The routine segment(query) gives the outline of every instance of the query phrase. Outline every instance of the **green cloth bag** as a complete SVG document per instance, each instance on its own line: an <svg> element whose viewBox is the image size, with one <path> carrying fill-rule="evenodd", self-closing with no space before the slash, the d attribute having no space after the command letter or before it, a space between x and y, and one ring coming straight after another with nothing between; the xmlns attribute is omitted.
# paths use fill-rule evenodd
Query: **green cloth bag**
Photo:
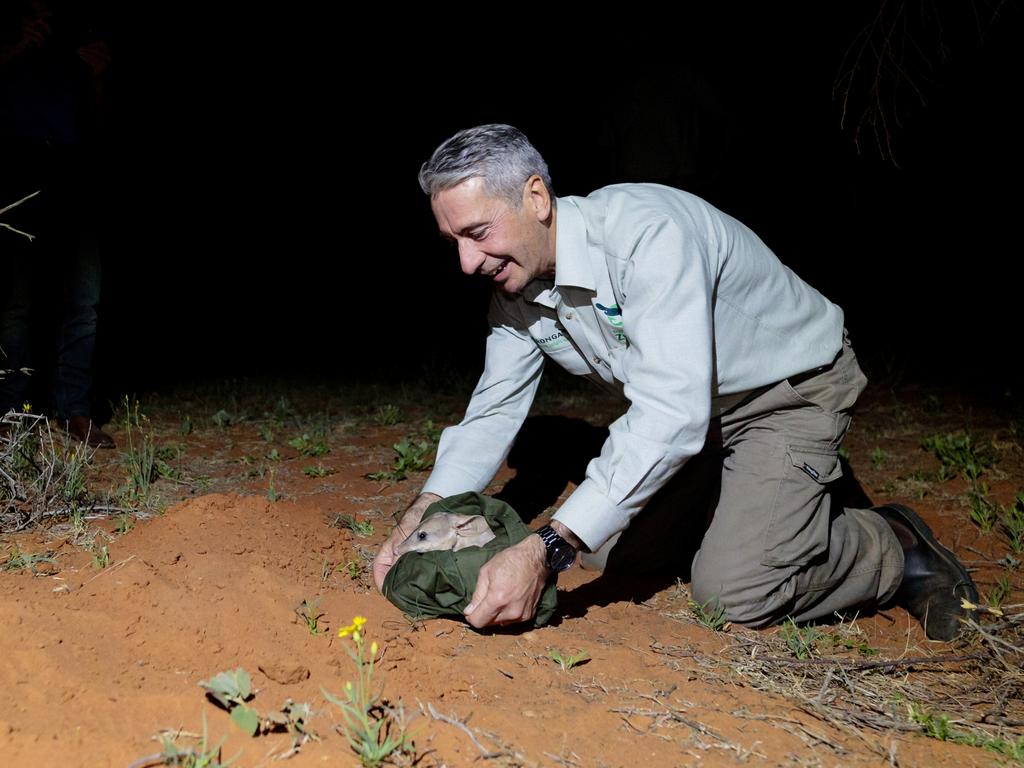
<svg viewBox="0 0 1024 768"><path fill-rule="evenodd" d="M480 568L500 551L521 541L532 533L511 506L499 500L474 492L468 492L444 498L431 504L425 511L423 520L441 511L467 515L483 515L496 537L482 547L472 546L457 551L447 550L418 553L410 552L401 556L388 572L383 585L383 594L404 613L414 618L457 617L464 620L463 612L472 597ZM536 627L540 627L549 622L557 606L556 582L552 578L543 590L534 621Z"/></svg>

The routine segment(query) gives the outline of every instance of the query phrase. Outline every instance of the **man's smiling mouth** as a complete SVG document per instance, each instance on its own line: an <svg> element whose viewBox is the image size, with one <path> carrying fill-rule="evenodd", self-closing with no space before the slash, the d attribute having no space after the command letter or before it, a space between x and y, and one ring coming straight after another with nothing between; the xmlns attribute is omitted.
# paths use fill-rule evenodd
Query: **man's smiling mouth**
<svg viewBox="0 0 1024 768"><path fill-rule="evenodd" d="M511 261L510 259L507 259L502 262L500 266L488 275L492 279L496 278L504 272Z"/></svg>

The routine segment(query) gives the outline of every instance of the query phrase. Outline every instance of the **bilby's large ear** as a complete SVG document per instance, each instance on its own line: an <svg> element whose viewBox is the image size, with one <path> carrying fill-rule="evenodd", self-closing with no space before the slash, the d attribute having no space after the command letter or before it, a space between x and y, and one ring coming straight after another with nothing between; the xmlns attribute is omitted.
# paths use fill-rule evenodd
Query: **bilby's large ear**
<svg viewBox="0 0 1024 768"><path fill-rule="evenodd" d="M455 530L457 535L464 535L472 532L473 528L473 523L478 516L457 514L451 513L450 518L452 524Z"/></svg>

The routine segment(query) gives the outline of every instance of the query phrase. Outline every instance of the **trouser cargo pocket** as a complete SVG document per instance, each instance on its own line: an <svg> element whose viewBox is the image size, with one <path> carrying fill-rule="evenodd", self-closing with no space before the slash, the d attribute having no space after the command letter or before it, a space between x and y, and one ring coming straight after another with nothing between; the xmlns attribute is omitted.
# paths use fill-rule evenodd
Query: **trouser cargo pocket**
<svg viewBox="0 0 1024 768"><path fill-rule="evenodd" d="M843 474L836 451L823 448L789 445L787 449L781 476L772 505L769 521L764 538L764 548L761 564L765 566L796 566L805 565L828 550L830 503L828 485Z"/></svg>

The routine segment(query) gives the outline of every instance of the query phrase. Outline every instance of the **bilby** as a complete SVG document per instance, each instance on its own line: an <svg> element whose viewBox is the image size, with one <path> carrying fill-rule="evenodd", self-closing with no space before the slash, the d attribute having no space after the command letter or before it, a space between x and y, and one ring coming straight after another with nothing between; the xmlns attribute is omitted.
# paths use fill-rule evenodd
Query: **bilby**
<svg viewBox="0 0 1024 768"><path fill-rule="evenodd" d="M410 552L423 552L439 550L458 550L471 546L482 546L496 537L484 517L480 515L464 515L446 512L442 512L433 515L422 522L395 550L398 556Z"/></svg>

